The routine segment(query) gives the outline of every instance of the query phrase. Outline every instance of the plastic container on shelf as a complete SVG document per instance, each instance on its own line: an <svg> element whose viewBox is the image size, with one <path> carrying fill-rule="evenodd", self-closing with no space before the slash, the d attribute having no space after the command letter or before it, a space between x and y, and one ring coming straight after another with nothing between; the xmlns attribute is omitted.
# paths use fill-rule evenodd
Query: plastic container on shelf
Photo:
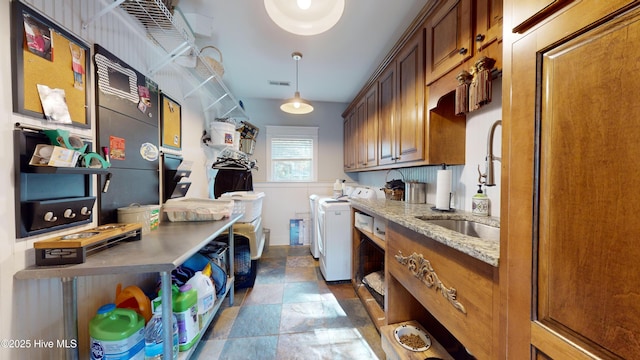
<svg viewBox="0 0 640 360"><path fill-rule="evenodd" d="M209 125L210 135L211 141L210 146L223 147L234 147L235 133L235 124L229 122L219 121L211 121Z"/></svg>
<svg viewBox="0 0 640 360"><path fill-rule="evenodd" d="M185 351L190 349L199 340L200 331L197 313L198 315L198 309L197 305L198 301L198 296L196 290L189 284L185 284L179 288L178 293L173 292L173 311L177 319L178 324L179 346L179 351Z"/></svg>
<svg viewBox="0 0 640 360"><path fill-rule="evenodd" d="M186 282L193 287L192 288L196 290L197 296L197 308L199 331L202 331L205 325L207 318L211 315L215 300L216 300L216 293L214 285L210 277L204 275L202 271L198 271Z"/></svg>
<svg viewBox="0 0 640 360"><path fill-rule="evenodd" d="M142 223L142 233L146 234L153 230L157 229L159 225L159 219L160 205L142 205L135 203L125 207L119 208L117 209L118 221L120 223Z"/></svg>
<svg viewBox="0 0 640 360"><path fill-rule="evenodd" d="M234 201L229 199L221 199L185 198L167 200L163 206L163 210L167 215L170 222L194 221L217 221L230 216L234 208Z"/></svg>
<svg viewBox="0 0 640 360"><path fill-rule="evenodd" d="M233 214L238 214L245 213L237 222L251 222L261 215L262 205L263 199L265 196L264 192L240 191L232 192L223 193L220 197L223 199L229 199L234 200Z"/></svg>
<svg viewBox="0 0 640 360"><path fill-rule="evenodd" d="M144 335L145 321L143 317L131 309L127 309L117 308L115 304L111 303L102 306L97 310L97 314L90 320L89 324L90 346L90 359L143 359L144 355Z"/></svg>
<svg viewBox="0 0 640 360"><path fill-rule="evenodd" d="M147 324L144 331L144 359L151 359L156 360L163 359L164 343L164 331L162 321L163 318L161 305L154 310L154 314ZM172 318L173 360L177 359L179 350L178 337L178 326L177 317L173 314L171 314Z"/></svg>
<svg viewBox="0 0 640 360"><path fill-rule="evenodd" d="M146 323L152 318L151 304L150 300L138 286L128 286L122 290L122 284L118 283L116 289L115 305L119 308L126 308L134 310L144 318Z"/></svg>

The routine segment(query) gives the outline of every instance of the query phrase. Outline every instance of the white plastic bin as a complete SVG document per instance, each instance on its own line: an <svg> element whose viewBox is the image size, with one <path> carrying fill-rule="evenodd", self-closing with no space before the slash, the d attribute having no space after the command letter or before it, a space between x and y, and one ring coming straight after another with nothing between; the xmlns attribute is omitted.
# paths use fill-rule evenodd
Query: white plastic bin
<svg viewBox="0 0 640 360"><path fill-rule="evenodd" d="M221 147L225 147L227 146L235 148L236 137L236 133L235 126L233 123L217 121L211 121L209 127L210 129L211 145Z"/></svg>
<svg viewBox="0 0 640 360"><path fill-rule="evenodd" d="M230 216L234 207L234 201L229 199L220 200L196 198L182 198L178 199L168 199L163 206L163 211L167 214L168 218L171 222L193 221L215 221Z"/></svg>
<svg viewBox="0 0 640 360"><path fill-rule="evenodd" d="M355 227L361 230L371 233L373 233L374 225L374 218L368 215L363 214L356 211L355 216Z"/></svg>
<svg viewBox="0 0 640 360"><path fill-rule="evenodd" d="M261 215L262 205L263 199L265 196L264 192L237 191L235 192L222 193L221 198L224 199L229 199L234 200L234 205L233 214L245 213L237 222L250 222L252 221Z"/></svg>

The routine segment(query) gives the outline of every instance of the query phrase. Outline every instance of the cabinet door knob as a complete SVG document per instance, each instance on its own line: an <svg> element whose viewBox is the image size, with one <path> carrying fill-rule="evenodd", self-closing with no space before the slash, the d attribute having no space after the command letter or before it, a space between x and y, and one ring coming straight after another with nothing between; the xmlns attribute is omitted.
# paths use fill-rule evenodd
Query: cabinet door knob
<svg viewBox="0 0 640 360"><path fill-rule="evenodd" d="M475 38L476 42L480 42L484 40L485 39L485 35L483 34L478 34Z"/></svg>
<svg viewBox="0 0 640 360"><path fill-rule="evenodd" d="M80 212L81 214L82 215L87 216L91 214L91 211L86 207L82 207Z"/></svg>
<svg viewBox="0 0 640 360"><path fill-rule="evenodd" d="M461 55L465 55L466 54L468 50L466 48L462 48L459 50L459 54Z"/></svg>

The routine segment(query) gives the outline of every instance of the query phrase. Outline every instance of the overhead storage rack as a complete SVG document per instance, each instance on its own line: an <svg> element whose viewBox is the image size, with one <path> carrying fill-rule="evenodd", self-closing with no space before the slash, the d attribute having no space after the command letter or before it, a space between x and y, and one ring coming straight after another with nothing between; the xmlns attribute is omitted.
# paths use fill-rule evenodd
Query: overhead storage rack
<svg viewBox="0 0 640 360"><path fill-rule="evenodd" d="M189 74L194 86L190 91L186 92L185 99L200 90L204 97L202 100L204 111L216 109L218 118L249 118L221 79L221 75L214 70L207 57L201 54L201 50L195 45L195 38L190 27L180 13L170 11L161 0L116 0L86 22L84 26L105 14L119 7L138 21L146 31L155 44L161 48L166 55L148 70L151 75L170 63L180 58L189 58L193 63L182 68Z"/></svg>

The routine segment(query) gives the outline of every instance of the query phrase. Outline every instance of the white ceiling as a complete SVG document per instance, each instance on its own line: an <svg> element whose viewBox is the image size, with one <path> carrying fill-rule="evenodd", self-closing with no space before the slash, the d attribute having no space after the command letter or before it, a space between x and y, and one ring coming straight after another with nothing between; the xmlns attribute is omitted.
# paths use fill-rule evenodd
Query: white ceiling
<svg viewBox="0 0 640 360"><path fill-rule="evenodd" d="M224 70L223 81L237 99L250 98L283 99L292 97L295 91L295 62L291 57L291 52L298 51L304 55L299 64L299 80L298 87L302 97L310 101L351 102L405 30L429 0L347 0L342 18L333 28L326 32L315 36L301 36L287 33L271 21L266 12L262 0L179 0L176 5L185 14L196 13L207 17L207 21L199 21L192 25L198 29L202 23L211 36L197 36L196 43L199 48L212 44L222 51ZM281 81L290 82L290 86L271 86L268 81ZM202 54L215 57L215 53L209 50Z"/></svg>

